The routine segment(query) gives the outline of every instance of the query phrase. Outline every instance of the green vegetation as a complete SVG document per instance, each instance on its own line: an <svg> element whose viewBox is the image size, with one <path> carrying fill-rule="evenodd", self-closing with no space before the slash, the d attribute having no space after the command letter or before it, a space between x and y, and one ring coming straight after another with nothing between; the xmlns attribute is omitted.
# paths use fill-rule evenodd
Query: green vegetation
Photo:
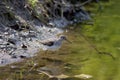
<svg viewBox="0 0 120 80"><path fill-rule="evenodd" d="M28 0L29 4L33 7L35 7L37 2L39 1L37 0Z"/></svg>

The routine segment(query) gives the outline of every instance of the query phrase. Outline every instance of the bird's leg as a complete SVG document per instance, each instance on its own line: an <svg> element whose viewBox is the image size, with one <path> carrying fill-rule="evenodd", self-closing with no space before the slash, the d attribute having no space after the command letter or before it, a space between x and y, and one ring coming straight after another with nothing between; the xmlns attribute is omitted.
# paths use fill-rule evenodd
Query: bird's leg
<svg viewBox="0 0 120 80"><path fill-rule="evenodd" d="M57 50L53 52L55 53L56 54L60 51Z"/></svg>
<svg viewBox="0 0 120 80"><path fill-rule="evenodd" d="M56 51L51 51L51 55L52 54L56 53Z"/></svg>
<svg viewBox="0 0 120 80"><path fill-rule="evenodd" d="M51 54L56 54L58 52L56 51L51 51Z"/></svg>
<svg viewBox="0 0 120 80"><path fill-rule="evenodd" d="M47 54L48 50L46 50L42 52L41 56L43 57Z"/></svg>
<svg viewBox="0 0 120 80"><path fill-rule="evenodd" d="M46 49L45 54L47 54L48 50L47 51Z"/></svg>

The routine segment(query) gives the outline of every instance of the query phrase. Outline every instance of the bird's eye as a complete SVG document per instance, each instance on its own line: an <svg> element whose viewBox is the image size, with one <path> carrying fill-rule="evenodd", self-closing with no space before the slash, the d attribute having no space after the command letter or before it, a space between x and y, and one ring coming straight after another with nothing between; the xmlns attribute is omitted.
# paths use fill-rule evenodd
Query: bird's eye
<svg viewBox="0 0 120 80"><path fill-rule="evenodd" d="M59 37L62 39L66 39L66 37L64 36Z"/></svg>
<svg viewBox="0 0 120 80"><path fill-rule="evenodd" d="M66 37L61 37L64 39L66 39Z"/></svg>

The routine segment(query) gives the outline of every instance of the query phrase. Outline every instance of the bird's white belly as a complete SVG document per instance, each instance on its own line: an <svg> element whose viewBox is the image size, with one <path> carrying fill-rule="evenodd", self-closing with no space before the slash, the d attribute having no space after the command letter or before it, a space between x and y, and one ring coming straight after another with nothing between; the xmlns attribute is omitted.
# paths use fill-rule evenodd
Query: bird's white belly
<svg viewBox="0 0 120 80"><path fill-rule="evenodd" d="M42 49L45 50L56 51L57 50L61 47L59 46L53 45L55 46L52 46L48 47L50 46L46 46Z"/></svg>

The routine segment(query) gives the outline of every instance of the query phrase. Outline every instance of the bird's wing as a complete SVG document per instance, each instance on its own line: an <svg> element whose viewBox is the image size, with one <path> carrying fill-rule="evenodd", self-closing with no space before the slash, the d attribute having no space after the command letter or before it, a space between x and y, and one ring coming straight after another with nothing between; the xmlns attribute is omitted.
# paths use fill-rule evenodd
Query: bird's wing
<svg viewBox="0 0 120 80"><path fill-rule="evenodd" d="M54 41L50 41L48 42L39 42L42 44L47 46L51 46L54 45Z"/></svg>

